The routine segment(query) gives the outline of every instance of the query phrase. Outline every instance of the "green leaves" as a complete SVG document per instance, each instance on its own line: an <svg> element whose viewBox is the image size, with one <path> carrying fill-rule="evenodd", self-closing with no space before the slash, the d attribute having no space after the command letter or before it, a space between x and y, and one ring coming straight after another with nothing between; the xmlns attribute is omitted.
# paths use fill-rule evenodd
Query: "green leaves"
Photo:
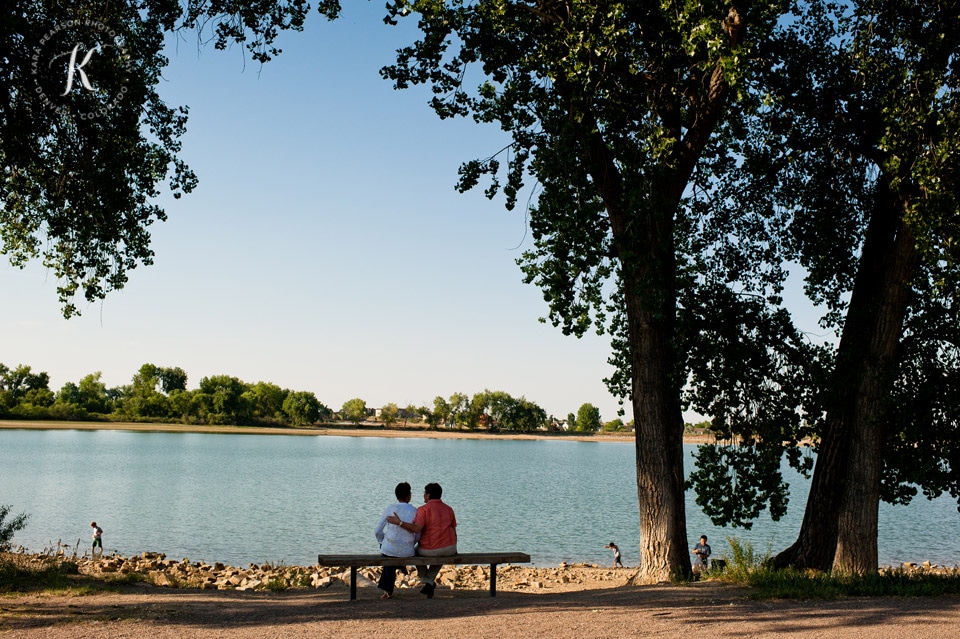
<svg viewBox="0 0 960 639"><path fill-rule="evenodd" d="M2 505L0 508L0 551L6 552L10 549L12 540L15 533L26 527L27 522L29 515L22 513L8 520L7 517L13 507L9 505Z"/></svg>
<svg viewBox="0 0 960 639"><path fill-rule="evenodd" d="M779 520L786 512L788 501L788 486L783 480L780 468L782 452L779 445L767 446L745 445L707 445L698 447L695 454L696 468L690 475L688 486L697 485L696 502L715 525L740 527L751 529L753 521L768 507L772 520Z"/></svg>

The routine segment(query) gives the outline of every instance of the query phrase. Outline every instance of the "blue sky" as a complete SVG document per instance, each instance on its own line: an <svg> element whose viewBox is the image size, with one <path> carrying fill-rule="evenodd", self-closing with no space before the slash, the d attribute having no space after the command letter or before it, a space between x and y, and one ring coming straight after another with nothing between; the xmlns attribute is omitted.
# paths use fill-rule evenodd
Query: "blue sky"
<svg viewBox="0 0 960 639"><path fill-rule="evenodd" d="M181 200L163 199L170 220L153 227L154 266L135 269L126 288L93 305L80 305L82 317L64 321L56 299L56 279L37 262L22 271L0 262L0 296L9 310L0 317L3 340L0 362L49 372L53 389L99 370L108 386L126 384L142 363L183 367L193 389L204 375L229 374L248 382L269 381L294 390L309 390L334 410L355 396L369 404L430 404L435 396L497 389L535 401L550 413L563 417L588 401L600 407L603 419L613 419L618 405L601 381L609 374L607 337L570 338L537 319L547 312L538 288L523 284L515 260L531 243L523 210L505 211L501 200L487 201L480 192L460 194L453 189L461 161L487 156L503 147L508 138L495 127L482 127L470 121L440 121L427 106L428 89L397 91L377 74L398 46L412 42L412 25L384 26L381 3L349 3L342 19L330 24L313 14L304 33L282 35L283 54L261 68L238 47L222 52L199 46L193 34L171 44L161 94L169 104L191 106L182 156L199 175L199 188Z"/></svg>

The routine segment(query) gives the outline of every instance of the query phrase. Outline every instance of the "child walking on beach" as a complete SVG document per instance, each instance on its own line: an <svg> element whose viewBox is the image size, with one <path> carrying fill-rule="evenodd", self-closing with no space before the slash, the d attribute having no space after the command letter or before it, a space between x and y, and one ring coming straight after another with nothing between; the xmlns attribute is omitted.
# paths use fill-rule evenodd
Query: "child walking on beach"
<svg viewBox="0 0 960 639"><path fill-rule="evenodd" d="M618 547L614 542L610 542L605 548L612 549L614 552L614 561L613 568L624 567L621 560L621 554Z"/></svg>

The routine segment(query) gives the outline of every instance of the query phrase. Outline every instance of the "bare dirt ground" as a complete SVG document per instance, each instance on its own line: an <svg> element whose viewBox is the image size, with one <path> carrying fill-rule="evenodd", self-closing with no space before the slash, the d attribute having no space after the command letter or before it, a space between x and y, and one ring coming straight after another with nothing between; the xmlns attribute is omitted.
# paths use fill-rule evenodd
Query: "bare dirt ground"
<svg viewBox="0 0 960 639"><path fill-rule="evenodd" d="M426 599L414 588L398 589L393 599L381 601L376 587L360 587L358 601L349 601L348 586L278 592L180 590L139 584L114 592L82 596L37 594L0 597L0 637L64 639L94 637L98 639L247 638L404 637L462 639L529 637L556 639L651 637L702 639L757 637L867 639L954 639L960 635L960 597L912 598L851 598L832 601L755 601L743 589L716 582L636 587L590 580L534 592L518 589L516 584L504 583L494 599L486 589L439 589L434 599Z"/></svg>

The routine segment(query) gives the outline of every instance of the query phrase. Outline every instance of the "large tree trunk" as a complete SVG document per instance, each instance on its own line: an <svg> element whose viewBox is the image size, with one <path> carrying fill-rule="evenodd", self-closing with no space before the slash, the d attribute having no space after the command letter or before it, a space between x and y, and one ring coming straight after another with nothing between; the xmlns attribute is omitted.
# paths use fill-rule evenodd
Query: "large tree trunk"
<svg viewBox="0 0 960 639"><path fill-rule="evenodd" d="M775 558L775 564L859 574L877 569L878 512L882 469L883 414L892 381L891 373L908 302L909 286L917 259L914 237L902 220L904 202L893 200L887 188L880 188L886 197L877 203L870 221L838 351L837 364L832 381L833 399L828 402L827 428L821 444L803 521L797 541Z"/></svg>
<svg viewBox="0 0 960 639"><path fill-rule="evenodd" d="M878 257L875 289L869 314L857 324L865 324L865 350L859 366L861 371L850 427L850 442L847 478L842 491L839 513L837 546L833 566L833 571L859 575L878 569L878 514L883 464L884 417L896 367L896 356L909 299L909 286L916 266L917 252L914 235L898 217L891 214L893 230L885 253Z"/></svg>
<svg viewBox="0 0 960 639"><path fill-rule="evenodd" d="M834 419L828 418L826 431L821 441L803 519L797 540L773 559L774 566L780 568L791 566L825 571L831 569L837 542L838 515L840 504L840 489L845 478L844 467L847 457L847 438L838 433L841 429Z"/></svg>
<svg viewBox="0 0 960 639"><path fill-rule="evenodd" d="M636 432L637 487L640 517L640 569L634 583L655 583L690 575L691 567L686 527L683 464L683 420L676 377L675 324L675 298L671 257L654 252L654 262L659 264L658 290L629 291L626 296L632 371L633 404ZM628 290L641 285L634 281L626 284Z"/></svg>
<svg viewBox="0 0 960 639"><path fill-rule="evenodd" d="M683 381L676 349L676 274L675 216L692 173L725 108L730 91L722 68L719 64L699 79L705 88L687 114L691 121L684 130L680 98L668 90L658 110L665 129L671 131L675 141L671 157L660 160L660 176L648 175L642 189L625 187L625 178L595 116L589 111L579 113L587 169L605 205L621 270L632 375L632 397L635 425L641 566L634 583L655 583L691 575L689 544L686 533L683 458L683 419L680 395ZM730 8L722 23L733 45L740 43L747 25L735 8ZM571 113L577 113L580 103L572 89L567 95ZM559 92L565 93L563 80L554 80ZM675 78L668 78L663 87L674 87Z"/></svg>

